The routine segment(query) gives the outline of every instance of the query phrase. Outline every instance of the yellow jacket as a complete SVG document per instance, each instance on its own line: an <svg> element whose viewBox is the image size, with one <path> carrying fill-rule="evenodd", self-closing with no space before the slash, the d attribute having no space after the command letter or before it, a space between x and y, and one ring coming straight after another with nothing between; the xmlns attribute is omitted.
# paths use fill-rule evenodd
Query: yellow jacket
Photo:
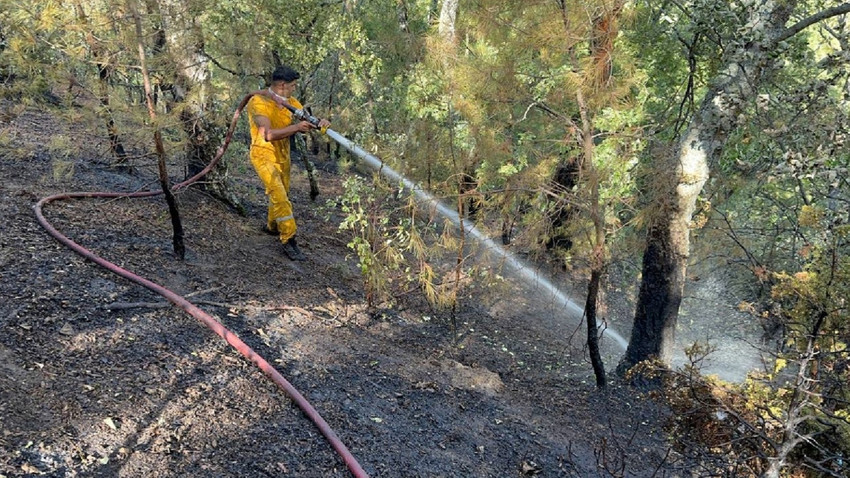
<svg viewBox="0 0 850 478"><path fill-rule="evenodd" d="M275 101L260 95L254 95L249 101L247 108L252 140L251 145L252 152L255 148L273 151L277 162L283 164L288 163L290 159L289 138L269 142L259 134L258 127L254 120L254 115L265 116L270 120L272 130L284 128L292 124L292 114L287 108L279 106ZM292 106L298 109L304 108L295 98L290 97L289 101Z"/></svg>

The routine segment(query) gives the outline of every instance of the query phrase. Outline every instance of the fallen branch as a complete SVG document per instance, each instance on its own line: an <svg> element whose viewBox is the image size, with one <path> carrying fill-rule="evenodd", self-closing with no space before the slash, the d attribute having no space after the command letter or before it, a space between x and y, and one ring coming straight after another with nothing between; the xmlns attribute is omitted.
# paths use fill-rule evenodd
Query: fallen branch
<svg viewBox="0 0 850 478"><path fill-rule="evenodd" d="M315 317L317 315L301 307L293 306L273 306L265 307L250 305L241 305L210 301L198 300L193 303L201 305L206 305L236 310L273 311L295 311L307 316ZM122 310L138 308L159 309L169 308L175 305L169 302L116 302L101 307L106 310Z"/></svg>

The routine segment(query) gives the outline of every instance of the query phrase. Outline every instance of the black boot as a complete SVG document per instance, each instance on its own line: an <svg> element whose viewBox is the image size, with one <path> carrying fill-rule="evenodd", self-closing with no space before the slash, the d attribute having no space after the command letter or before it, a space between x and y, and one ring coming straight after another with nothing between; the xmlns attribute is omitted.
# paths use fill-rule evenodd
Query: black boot
<svg viewBox="0 0 850 478"><path fill-rule="evenodd" d="M290 259L294 261L305 261L306 257L301 251L297 244L296 239L293 237L287 242L283 244L283 250L286 256Z"/></svg>

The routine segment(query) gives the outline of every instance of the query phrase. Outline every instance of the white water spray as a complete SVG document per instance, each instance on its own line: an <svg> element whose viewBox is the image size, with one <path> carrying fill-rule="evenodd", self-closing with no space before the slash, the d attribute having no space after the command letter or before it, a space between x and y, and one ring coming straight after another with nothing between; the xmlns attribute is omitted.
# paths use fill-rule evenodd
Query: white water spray
<svg viewBox="0 0 850 478"><path fill-rule="evenodd" d="M464 224L464 230L482 244L491 252L502 258L507 265L527 282L548 292L568 312L580 318L585 314L582 307L572 300L563 292L532 268L524 263L512 253L488 237L472 224ZM461 219L456 211L447 207L433 196L388 166L376 157L361 148L348 139L331 129L327 129L325 133L353 154L362 159L370 166L391 181L400 183L407 189L411 190L418 200L426 204L454 223L457 227L461 227ZM610 337L624 352L629 344L618 332L606 326L603 330L604 335Z"/></svg>

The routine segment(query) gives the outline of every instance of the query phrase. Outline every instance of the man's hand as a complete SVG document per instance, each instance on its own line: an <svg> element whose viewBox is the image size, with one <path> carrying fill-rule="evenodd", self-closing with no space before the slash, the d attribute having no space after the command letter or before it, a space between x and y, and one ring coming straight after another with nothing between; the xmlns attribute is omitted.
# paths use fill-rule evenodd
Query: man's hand
<svg viewBox="0 0 850 478"><path fill-rule="evenodd" d="M326 119L321 119L319 123L318 128L323 130L329 127L331 123Z"/></svg>
<svg viewBox="0 0 850 478"><path fill-rule="evenodd" d="M299 132L305 132L305 133L315 128L314 127L313 125L307 121L300 121L296 126L296 130Z"/></svg>

